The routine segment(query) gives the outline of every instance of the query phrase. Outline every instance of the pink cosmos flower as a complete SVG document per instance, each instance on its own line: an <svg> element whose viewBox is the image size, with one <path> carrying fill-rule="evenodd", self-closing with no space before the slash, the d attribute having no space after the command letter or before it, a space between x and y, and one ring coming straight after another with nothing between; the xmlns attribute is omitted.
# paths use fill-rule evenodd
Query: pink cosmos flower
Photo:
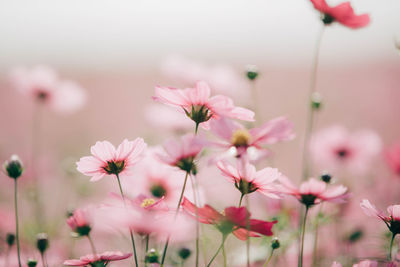
<svg viewBox="0 0 400 267"><path fill-rule="evenodd" d="M255 237L262 235L270 236L273 235L272 228L277 221L271 221L271 222L252 219L250 214L245 207L231 207L225 208L223 213L220 213L209 205L205 205L202 207L197 207L188 200L185 197L181 205L185 211L195 218L198 218L198 221L205 224L213 224L222 234L226 235L232 232L239 240L246 240L248 236ZM246 231L247 225L247 218L250 218L249 221L250 231Z"/></svg>
<svg viewBox="0 0 400 267"><path fill-rule="evenodd" d="M395 174L400 175L400 142L399 142L386 149L384 152L385 159L389 166Z"/></svg>
<svg viewBox="0 0 400 267"><path fill-rule="evenodd" d="M126 259L130 257L131 257L132 253L123 253L118 251L112 252L114 251L108 251L103 253L94 255L92 254L88 254L90 255L83 256L79 259L66 260L63 264L69 266L88 266L86 265L95 266L99 266L99 264L103 264L105 267L109 262L114 261L118 261Z"/></svg>
<svg viewBox="0 0 400 267"><path fill-rule="evenodd" d="M387 208L388 216L386 216L383 212L379 210L367 200L365 199L364 198L360 204L360 206L364 213L368 216L373 216L378 218L382 220L386 225L391 232L395 235L399 233L400 233L400 205L392 205Z"/></svg>
<svg viewBox="0 0 400 267"><path fill-rule="evenodd" d="M108 141L96 142L96 144L90 148L92 156L82 157L78 163L77 161L77 170L82 173L88 176L92 176L91 181L97 181L101 179L106 175L118 175L125 176L130 174L132 168L141 158L141 156L145 149L146 145L142 138L137 138L133 141L129 141L126 139L119 145L117 149Z"/></svg>
<svg viewBox="0 0 400 267"><path fill-rule="evenodd" d="M252 147L260 150L265 148L263 146L278 143L276 142L291 140L295 137L293 130L293 124L284 117L279 117L264 123L261 127L253 128L248 130L240 124L231 120L225 119L221 119L218 121L210 121L211 131L223 140L223 141L216 144L225 148L236 147L237 155L239 156L247 152L248 148Z"/></svg>
<svg viewBox="0 0 400 267"><path fill-rule="evenodd" d="M342 185L336 186L331 186L329 189L325 182L318 180L314 178L310 178L308 181L304 182L300 185L300 188L296 188L287 177L281 176L279 180L280 180L281 184L281 192L285 194L291 195L297 198L300 202L309 207L320 203L325 201L332 202L343 202L348 196L347 192L347 188Z"/></svg>
<svg viewBox="0 0 400 267"><path fill-rule="evenodd" d="M197 136L190 134L183 136L179 140L171 139L164 143L164 149L165 153L158 155L158 158L163 162L171 166L177 167L187 172L196 172L194 162L194 160L196 157L202 150L205 144L204 140Z"/></svg>
<svg viewBox="0 0 400 267"><path fill-rule="evenodd" d="M72 215L68 217L67 222L69 226L74 232L80 236L88 235L91 230L91 223L89 217L88 211L85 209L77 209L73 211Z"/></svg>
<svg viewBox="0 0 400 267"><path fill-rule="evenodd" d="M281 173L275 168L270 168L268 167L261 170L257 171L255 167L249 163L244 163L244 165L238 161L236 168L222 161L217 162L217 167L221 170L222 174L235 184L235 186L243 195L257 191L263 194L268 197L273 198L280 198L277 186L274 182L278 180L281 176Z"/></svg>
<svg viewBox="0 0 400 267"><path fill-rule="evenodd" d="M154 99L163 103L179 108L183 109L187 116L191 118L196 123L196 127L200 124L207 129L209 120L218 119L222 117L226 117L249 121L254 121L254 112L244 108L234 106L233 100L226 96L218 95L210 97L210 88L206 82L202 81L196 83L195 88L180 89L165 87L156 87Z"/></svg>
<svg viewBox="0 0 400 267"><path fill-rule="evenodd" d="M368 130L362 130L351 133L348 130L341 126L332 126L319 131L313 135L310 144L310 149L311 155L315 163L320 167L332 172L345 169L354 174L362 174L366 172L371 165L374 158L379 155L381 148L381 141L379 137L375 132Z"/></svg>
<svg viewBox="0 0 400 267"><path fill-rule="evenodd" d="M31 97L36 101L47 105L56 111L63 113L71 113L81 108L85 103L87 98L86 93L79 85L71 81L65 81L60 79L54 70L46 66L39 66L32 67L32 69L22 68L17 68L12 71L11 76L11 82L16 89L22 93Z"/></svg>
<svg viewBox="0 0 400 267"><path fill-rule="evenodd" d="M351 6L350 2L345 2L338 5L334 7L330 7L326 2L326 0L311 0L311 1L315 8L323 14L322 20L326 25L336 21L345 26L355 29L363 27L368 25L370 21L369 14L356 15L353 10Z"/></svg>
<svg viewBox="0 0 400 267"><path fill-rule="evenodd" d="M374 261L367 260L363 260L358 263L353 265L353 267L378 267L378 262Z"/></svg>

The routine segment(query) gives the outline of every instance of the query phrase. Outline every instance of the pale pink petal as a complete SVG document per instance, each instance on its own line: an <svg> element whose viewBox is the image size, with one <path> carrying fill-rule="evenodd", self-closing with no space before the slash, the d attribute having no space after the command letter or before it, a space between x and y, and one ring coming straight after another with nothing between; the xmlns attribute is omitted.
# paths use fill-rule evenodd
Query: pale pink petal
<svg viewBox="0 0 400 267"><path fill-rule="evenodd" d="M115 148L110 142L106 141L97 141L95 145L91 147L91 154L100 160L107 162L107 161L114 160L116 151Z"/></svg>
<svg viewBox="0 0 400 267"><path fill-rule="evenodd" d="M190 103L187 98L185 93L184 90L176 89L177 88L163 87L157 86L155 89L155 96L152 98L154 99L161 102L174 106L180 106L185 107L189 105L190 105Z"/></svg>
<svg viewBox="0 0 400 267"><path fill-rule="evenodd" d="M379 210L366 199L363 199L361 203L360 202L360 206L364 213L368 216L377 217L383 220L385 219L385 217L382 211Z"/></svg>

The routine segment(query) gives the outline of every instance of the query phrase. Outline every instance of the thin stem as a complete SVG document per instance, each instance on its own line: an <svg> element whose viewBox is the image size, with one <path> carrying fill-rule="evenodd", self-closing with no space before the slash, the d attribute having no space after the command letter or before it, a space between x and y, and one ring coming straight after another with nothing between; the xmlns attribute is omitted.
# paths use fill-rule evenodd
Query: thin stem
<svg viewBox="0 0 400 267"><path fill-rule="evenodd" d="M207 265L207 267L209 267L211 264L215 259L219 253L220 251L224 246L225 241L227 237L228 236L224 235L223 236L221 244L216 252L210 261Z"/></svg>
<svg viewBox="0 0 400 267"><path fill-rule="evenodd" d="M302 267L303 265L303 259L304 245L305 229L307 216L309 208L307 205L306 207L303 220L301 232L300 251L298 265L298 267Z"/></svg>
<svg viewBox="0 0 400 267"><path fill-rule="evenodd" d="M250 216L249 211L250 207L249 200L249 196L250 195L246 194L246 229L247 233L246 244L246 253L247 263L247 267L250 267Z"/></svg>
<svg viewBox="0 0 400 267"><path fill-rule="evenodd" d="M394 239L396 234L394 233L392 233L392 235L389 248L388 255L387 257L390 262L392 259L392 250Z"/></svg>
<svg viewBox="0 0 400 267"><path fill-rule="evenodd" d="M264 264L263 267L266 267L268 265L272 258L273 254L273 253L275 249L272 249L270 255Z"/></svg>
<svg viewBox="0 0 400 267"><path fill-rule="evenodd" d="M97 254L94 243L90 235L88 233L87 237L89 241L92 251L93 255L97 255Z"/></svg>
<svg viewBox="0 0 400 267"><path fill-rule="evenodd" d="M186 173L183 186L182 189L178 203L175 213L175 217L177 216L181 203L183 199L184 194L186 187L187 182L189 174L189 172L186 172ZM168 237L163 250L163 253L161 261L160 267L163 267L164 265L166 255L169 243L170 237Z"/></svg>
<svg viewBox="0 0 400 267"><path fill-rule="evenodd" d="M196 194L197 190L197 186L196 186L194 177L191 175L190 174L191 180L192 188L194 200L196 208L195 207L196 223L196 232L195 251L195 266L198 267L199 265L199 245L200 227L199 216L198 209L198 205L199 205L197 196Z"/></svg>
<svg viewBox="0 0 400 267"><path fill-rule="evenodd" d="M226 267L227 267L227 260L225 248L225 244L223 244L222 248L223 262L223 266Z"/></svg>
<svg viewBox="0 0 400 267"><path fill-rule="evenodd" d="M135 263L136 267L140 266L138 264L137 253L136 249L135 242L132 230L130 229L129 229L131 241L133 250ZM126 206L125 198L121 184L120 179L118 174L116 174L117 179L121 195L121 196L123 200L125 208Z"/></svg>
<svg viewBox="0 0 400 267"><path fill-rule="evenodd" d="M17 183L17 179L14 179L14 196L15 212L16 230L16 239L17 245L18 263L19 267L21 267L20 249L19 230L18 210L18 198Z"/></svg>
<svg viewBox="0 0 400 267"><path fill-rule="evenodd" d="M307 99L308 103L308 114L306 120L306 127L305 134L303 142L302 161L302 178L303 180L307 179L310 173L308 148L313 129L315 110L311 105L310 100L311 102L312 96L316 90L316 82L320 51L321 43L325 27L322 27L318 35L316 45L314 52L314 58L313 60L310 81L310 86Z"/></svg>
<svg viewBox="0 0 400 267"><path fill-rule="evenodd" d="M321 203L319 209L319 211L316 218L315 227L314 244L313 251L313 255L312 266L317 266L317 259L318 259L317 255L318 243L319 225L319 217L322 211L323 203Z"/></svg>
<svg viewBox="0 0 400 267"><path fill-rule="evenodd" d="M241 194L241 197L240 198L238 207L240 208L242 203L243 198L245 194Z"/></svg>
<svg viewBox="0 0 400 267"><path fill-rule="evenodd" d="M147 234L145 238L145 248L146 254L149 248L149 234Z"/></svg>

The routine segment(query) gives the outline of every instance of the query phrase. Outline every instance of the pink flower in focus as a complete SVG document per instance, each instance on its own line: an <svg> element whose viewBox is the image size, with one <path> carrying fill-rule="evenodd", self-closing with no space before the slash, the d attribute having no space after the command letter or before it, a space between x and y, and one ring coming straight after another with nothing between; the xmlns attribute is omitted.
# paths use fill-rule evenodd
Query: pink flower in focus
<svg viewBox="0 0 400 267"><path fill-rule="evenodd" d="M233 101L229 97L218 95L211 97L210 98L211 90L207 83L202 81L196 83L196 88L180 89L165 87L156 87L154 99L161 102L178 108L182 108L186 115L192 119L197 125L202 124L203 127L208 128L208 123L210 119L219 119L222 117L226 117L249 121L254 121L254 112L244 108L239 107L235 107Z"/></svg>
<svg viewBox="0 0 400 267"><path fill-rule="evenodd" d="M315 8L323 14L322 20L326 26L331 23L336 21L345 26L355 29L363 27L368 25L370 21L369 14L356 15L352 7L351 6L350 2L345 2L338 5L334 7L330 7L326 2L326 0L311 0L311 1Z"/></svg>
<svg viewBox="0 0 400 267"><path fill-rule="evenodd" d="M31 97L36 101L46 104L56 111L63 113L68 113L73 112L81 108L85 104L87 96L85 91L77 84L71 81L60 80L56 72L52 69L46 66L36 66L31 69L23 68L18 68L12 71L11 76L11 82L16 89L22 93Z"/></svg>
<svg viewBox="0 0 400 267"><path fill-rule="evenodd" d="M382 220L386 225L391 232L395 235L400 233L400 205L392 205L387 208L388 216L386 216L383 212L379 210L367 200L365 199L364 198L360 204L360 206L364 213L368 216L373 216L378 218Z"/></svg>
<svg viewBox="0 0 400 267"><path fill-rule="evenodd" d="M141 158L141 156L145 149L146 145L142 138L137 138L133 141L129 141L126 139L119 145L117 149L108 141L96 142L96 144L90 148L92 156L82 157L78 163L77 161L77 170L87 176L92 176L91 181L97 181L101 179L106 175L121 175L125 176L130 174L132 168Z"/></svg>
<svg viewBox="0 0 400 267"><path fill-rule="evenodd" d="M246 240L248 236L255 237L262 235L270 236L273 235L272 228L277 221L268 222L255 219L251 219L251 214L247 210L245 207L231 207L225 208L223 213L220 213L210 206L205 204L203 207L197 207L188 200L185 197L181 204L184 210L195 218L198 218L198 221L205 224L211 224L217 227L218 230L224 235L232 233L241 240ZM247 222L247 218L250 218L249 221L250 231L246 231Z"/></svg>
<svg viewBox="0 0 400 267"><path fill-rule="evenodd" d="M187 172L196 172L194 162L194 160L198 154L202 151L205 143L200 137L190 134L183 136L179 140L171 139L164 143L163 147L164 147L165 154L159 154L158 157L161 161L171 166L177 167Z"/></svg>
<svg viewBox="0 0 400 267"><path fill-rule="evenodd" d="M68 217L67 222L67 223L72 230L73 231L78 235L80 236L89 235L89 234L91 230L91 223L89 219L89 215L87 210L81 209L77 209L73 211L72 215Z"/></svg>
<svg viewBox="0 0 400 267"><path fill-rule="evenodd" d="M352 173L357 174L365 173L371 165L373 159L381 152L381 141L379 137L375 132L368 130L363 130L350 133L343 126L332 126L321 130L311 137L310 150L312 158L319 167L332 171L346 169Z"/></svg>
<svg viewBox="0 0 400 267"><path fill-rule="evenodd" d="M393 145L385 150L384 153L385 159L389 166L395 174L400 175L400 142L398 143Z"/></svg>
<svg viewBox="0 0 400 267"><path fill-rule="evenodd" d="M235 184L235 186L243 195L257 191L263 194L268 197L273 198L280 198L278 190L274 182L278 180L281 176L281 173L275 168L270 168L268 167L261 170L257 171L255 167L249 163L243 163L238 161L236 168L222 161L217 162L217 167L221 170L222 174Z"/></svg>
<svg viewBox="0 0 400 267"><path fill-rule="evenodd" d="M378 267L378 263L376 261L364 260L358 263L353 265L353 267Z"/></svg>
<svg viewBox="0 0 400 267"><path fill-rule="evenodd" d="M300 202L309 207L320 203L325 201L332 202L343 202L348 196L347 192L347 188L342 185L337 186L333 186L329 188L325 182L318 180L314 178L310 178L308 181L304 182L300 185L300 188L296 188L290 181L287 177L282 176L280 177L281 187L281 193L291 195L297 198Z"/></svg>
<svg viewBox="0 0 400 267"><path fill-rule="evenodd" d="M88 266L86 265L95 266L99 266L96 264L104 264L104 266L110 262L113 261L118 261L126 259L130 257L131 257L132 253L123 253L118 251L114 252L108 251L103 253L94 255L92 254L88 254L90 255L82 256L79 260L77 259L67 260L62 264L69 266Z"/></svg>

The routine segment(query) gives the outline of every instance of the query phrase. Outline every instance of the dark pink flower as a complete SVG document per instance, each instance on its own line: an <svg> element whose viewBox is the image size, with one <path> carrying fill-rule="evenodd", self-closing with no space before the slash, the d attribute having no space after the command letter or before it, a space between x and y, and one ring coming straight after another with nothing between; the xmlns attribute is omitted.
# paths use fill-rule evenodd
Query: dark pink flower
<svg viewBox="0 0 400 267"><path fill-rule="evenodd" d="M400 175L400 142L389 147L384 151L384 155L387 163L394 173Z"/></svg>
<svg viewBox="0 0 400 267"><path fill-rule="evenodd" d="M77 161L77 170L82 173L88 176L92 176L91 181L97 181L101 179L106 175L129 175L133 166L141 159L141 156L145 149L146 145L142 138L138 138L133 141L124 140L118 147L117 150L109 141L96 142L96 144L90 148L92 156L82 157L78 163Z"/></svg>
<svg viewBox="0 0 400 267"><path fill-rule="evenodd" d="M363 27L368 25L370 21L369 14L356 15L353 10L351 6L350 2L345 2L333 7L329 6L326 2L326 0L311 0L311 1L315 8L323 14L322 21L323 19L324 24L329 24L336 21L345 26L355 29Z"/></svg>
<svg viewBox="0 0 400 267"><path fill-rule="evenodd" d="M367 200L365 199L364 198L360 204L361 208L367 216L373 216L378 218L382 220L393 234L399 234L400 232L400 205L394 205L388 206L387 211L389 215L385 215L381 210L379 210Z"/></svg>
<svg viewBox="0 0 400 267"><path fill-rule="evenodd" d="M96 267L101 265L98 264L104 264L100 266L106 266L109 262L114 261L118 261L126 259L130 257L131 257L132 253L123 253L118 251L112 252L113 251L108 251L103 253L94 255L92 254L88 254L90 255L83 256L79 259L66 260L63 264L69 266L91 266Z"/></svg>
<svg viewBox="0 0 400 267"><path fill-rule="evenodd" d="M226 117L249 121L254 121L254 112L244 108L234 106L233 100L226 96L218 95L211 97L210 98L211 90L208 84L204 80L196 83L195 88L181 89L166 87L156 87L154 99L163 103L182 109L186 114L190 118L198 125L200 124L204 127L208 128L208 121L211 119L218 119L222 117Z"/></svg>

